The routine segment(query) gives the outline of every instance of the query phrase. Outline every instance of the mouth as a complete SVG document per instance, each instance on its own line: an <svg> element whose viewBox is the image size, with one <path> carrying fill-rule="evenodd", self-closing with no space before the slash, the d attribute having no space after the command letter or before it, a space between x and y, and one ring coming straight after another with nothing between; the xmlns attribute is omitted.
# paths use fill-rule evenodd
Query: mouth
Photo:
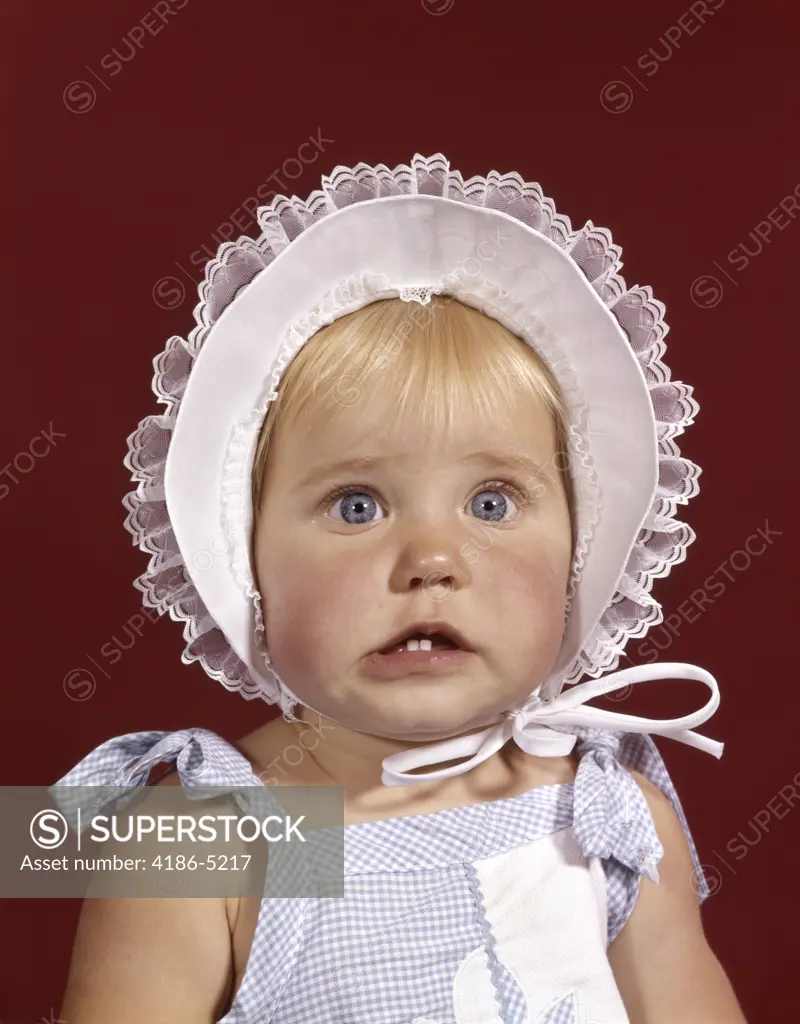
<svg viewBox="0 0 800 1024"><path fill-rule="evenodd" d="M454 627L443 621L413 623L398 633L383 647L372 653L384 656L389 656L409 651L458 651L475 653L466 638Z"/></svg>
<svg viewBox="0 0 800 1024"><path fill-rule="evenodd" d="M414 623L399 633L380 649L372 652L363 660L368 674L384 679L394 679L421 674L427 675L463 669L468 661L477 655L463 634L448 624L442 622Z"/></svg>

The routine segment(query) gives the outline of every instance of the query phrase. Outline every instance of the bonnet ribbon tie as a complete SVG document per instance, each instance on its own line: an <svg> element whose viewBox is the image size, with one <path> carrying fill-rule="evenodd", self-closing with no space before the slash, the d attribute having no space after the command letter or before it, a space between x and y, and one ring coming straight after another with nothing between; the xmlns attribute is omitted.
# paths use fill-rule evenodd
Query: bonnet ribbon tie
<svg viewBox="0 0 800 1024"><path fill-rule="evenodd" d="M707 721L719 706L720 698L716 680L708 671L687 663L664 663L654 665L636 666L574 686L550 700L544 700L535 695L521 708L507 713L500 721L479 732L393 754L383 760L382 783L395 786L450 777L467 772L491 756L511 739L528 754L543 757L569 755L578 737L558 728L581 727L661 735L707 752L718 758L722 756L724 744L693 732L692 728ZM703 707L683 717L663 720L652 719L584 706L586 701L631 685L654 680L671 678L702 681L712 693ZM463 757L470 758L459 764L426 773L410 774L413 769Z"/></svg>

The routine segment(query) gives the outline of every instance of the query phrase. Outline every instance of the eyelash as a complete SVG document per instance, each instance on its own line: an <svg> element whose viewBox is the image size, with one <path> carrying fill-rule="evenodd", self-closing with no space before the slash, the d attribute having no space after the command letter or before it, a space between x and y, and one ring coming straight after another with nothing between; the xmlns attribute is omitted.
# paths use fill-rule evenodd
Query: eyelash
<svg viewBox="0 0 800 1024"><path fill-rule="evenodd" d="M474 492L472 497L486 490L495 490L509 494L521 508L533 504L532 494L526 491L521 483L508 480L491 480L486 482ZM374 496L374 489L368 485L354 484L349 484L337 488L326 497L320 504L320 509L327 511L328 508L340 498L350 493L368 493Z"/></svg>

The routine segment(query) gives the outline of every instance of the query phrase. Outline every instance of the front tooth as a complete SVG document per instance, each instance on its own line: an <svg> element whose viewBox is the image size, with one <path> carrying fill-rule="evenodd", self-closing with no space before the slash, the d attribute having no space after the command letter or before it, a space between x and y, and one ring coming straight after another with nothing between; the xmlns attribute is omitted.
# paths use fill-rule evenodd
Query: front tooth
<svg viewBox="0 0 800 1024"><path fill-rule="evenodd" d="M424 639L419 641L419 649L421 650L432 651L432 641L428 639Z"/></svg>
<svg viewBox="0 0 800 1024"><path fill-rule="evenodd" d="M415 639L410 639L406 641L406 649L410 651L419 650L421 642ZM428 641L422 641L423 643Z"/></svg>

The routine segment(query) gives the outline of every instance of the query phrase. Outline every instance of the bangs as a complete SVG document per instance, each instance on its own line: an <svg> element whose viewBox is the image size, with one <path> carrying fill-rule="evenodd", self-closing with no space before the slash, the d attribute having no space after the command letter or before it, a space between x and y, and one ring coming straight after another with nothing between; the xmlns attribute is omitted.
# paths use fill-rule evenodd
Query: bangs
<svg viewBox="0 0 800 1024"><path fill-rule="evenodd" d="M345 409L378 397L397 411L397 417L409 416L433 437L446 432L464 415L477 415L493 421L501 420L522 392L539 397L553 417L561 466L567 465L566 409L559 387L543 360L528 344L489 316L452 298L434 295L426 306L394 298L376 301L321 328L295 355L278 386L278 397L270 404L259 438L253 469L253 506L258 509L270 441L276 432L301 427L303 421L330 418ZM564 482L572 496L568 471Z"/></svg>

